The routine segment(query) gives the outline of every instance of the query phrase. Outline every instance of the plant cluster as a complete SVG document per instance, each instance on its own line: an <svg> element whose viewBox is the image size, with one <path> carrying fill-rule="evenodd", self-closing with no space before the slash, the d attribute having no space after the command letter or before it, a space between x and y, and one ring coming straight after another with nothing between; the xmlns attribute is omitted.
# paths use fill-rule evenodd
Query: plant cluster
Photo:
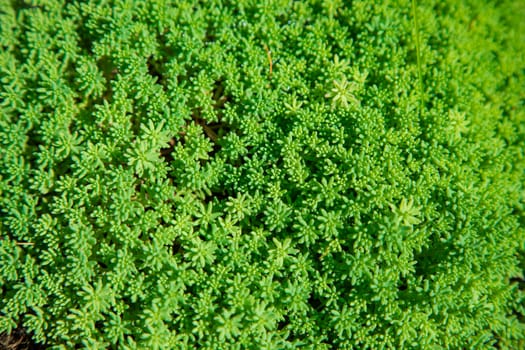
<svg viewBox="0 0 525 350"><path fill-rule="evenodd" d="M24 327L36 341L53 349L417 349L516 349L525 347L525 297L522 278L525 265L525 72L524 7L520 1L291 0L81 0L1 0L0 15L0 333Z"/></svg>

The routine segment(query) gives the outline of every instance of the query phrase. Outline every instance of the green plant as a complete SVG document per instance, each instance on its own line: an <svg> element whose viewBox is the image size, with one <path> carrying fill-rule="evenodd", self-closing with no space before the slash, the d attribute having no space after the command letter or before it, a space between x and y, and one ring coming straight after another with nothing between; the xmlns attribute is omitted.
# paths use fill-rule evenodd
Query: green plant
<svg viewBox="0 0 525 350"><path fill-rule="evenodd" d="M311 1L36 0L2 0L0 12L0 334L24 327L35 341L54 349L231 349L324 349L437 348L516 349L525 347L524 269L525 73L524 7L520 1Z"/></svg>

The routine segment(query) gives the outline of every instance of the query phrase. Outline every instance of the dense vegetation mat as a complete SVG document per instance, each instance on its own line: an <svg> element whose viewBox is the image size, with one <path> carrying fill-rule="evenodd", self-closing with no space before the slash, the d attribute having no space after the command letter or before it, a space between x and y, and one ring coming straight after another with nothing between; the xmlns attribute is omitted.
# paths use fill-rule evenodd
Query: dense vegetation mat
<svg viewBox="0 0 525 350"><path fill-rule="evenodd" d="M137 0L0 0L0 332L9 337L24 333L51 349L193 349L524 349L525 149L525 34L523 1L431 0L418 1L264 0L221 1Z"/></svg>

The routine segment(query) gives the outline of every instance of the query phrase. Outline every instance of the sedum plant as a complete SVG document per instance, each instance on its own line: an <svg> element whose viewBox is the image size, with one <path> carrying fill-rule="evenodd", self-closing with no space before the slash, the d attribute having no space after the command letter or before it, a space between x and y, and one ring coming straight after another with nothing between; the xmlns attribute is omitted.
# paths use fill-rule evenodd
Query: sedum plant
<svg viewBox="0 0 525 350"><path fill-rule="evenodd" d="M524 7L521 1L339 1L244 0L240 1L108 0L0 0L0 333L8 334L23 326L35 341L51 349L461 349L525 348L524 268L525 264L525 144L525 70Z"/></svg>

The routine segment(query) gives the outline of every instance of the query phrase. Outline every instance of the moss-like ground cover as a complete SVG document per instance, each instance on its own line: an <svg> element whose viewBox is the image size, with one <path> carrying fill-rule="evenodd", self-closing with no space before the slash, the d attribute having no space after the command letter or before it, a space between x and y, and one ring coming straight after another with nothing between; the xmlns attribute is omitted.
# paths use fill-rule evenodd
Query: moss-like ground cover
<svg viewBox="0 0 525 350"><path fill-rule="evenodd" d="M524 349L525 187L525 4L521 1L436 1L144 0L0 0L0 334L29 333L35 343L54 349Z"/></svg>

